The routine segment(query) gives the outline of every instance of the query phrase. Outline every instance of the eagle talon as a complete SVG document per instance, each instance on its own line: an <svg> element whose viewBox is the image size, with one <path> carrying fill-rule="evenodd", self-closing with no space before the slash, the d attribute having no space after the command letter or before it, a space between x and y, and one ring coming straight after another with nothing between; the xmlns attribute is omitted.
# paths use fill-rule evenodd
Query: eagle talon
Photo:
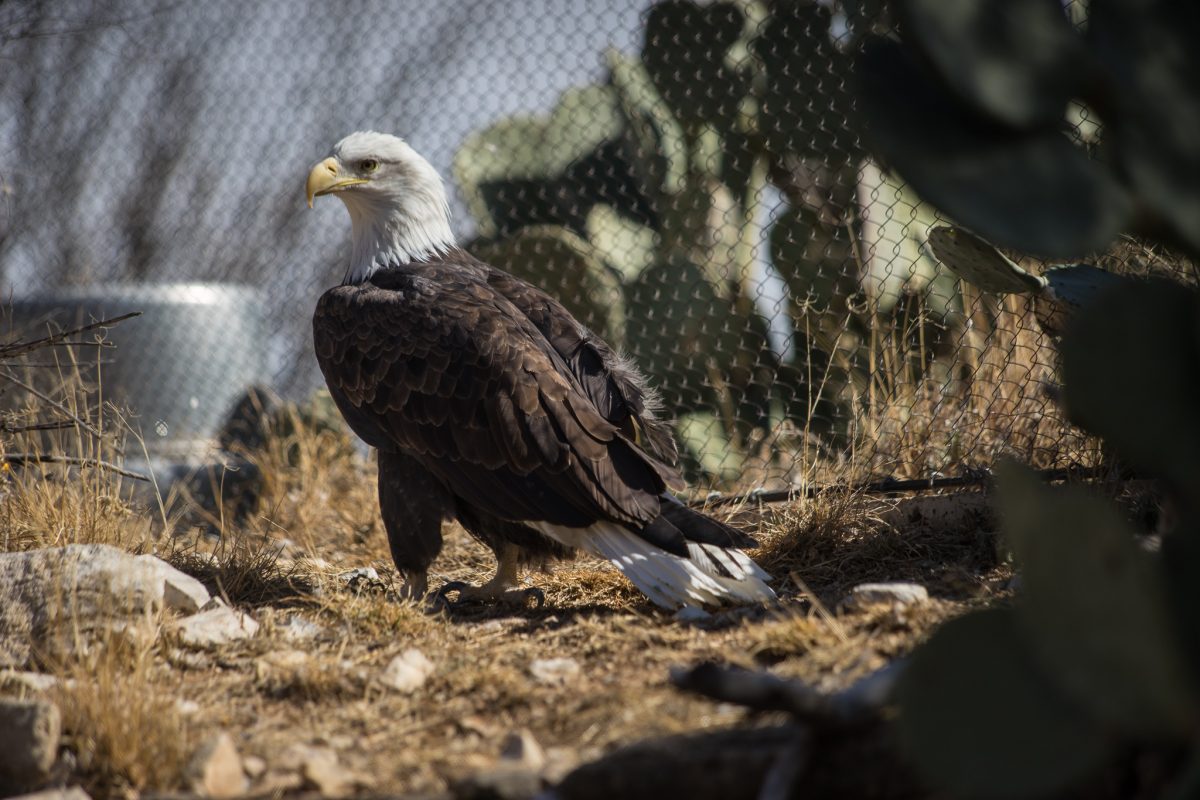
<svg viewBox="0 0 1200 800"><path fill-rule="evenodd" d="M535 610L543 608L546 600L544 591L539 588L535 587L531 587L523 590L522 594L527 601L531 597L535 603L534 608Z"/></svg>
<svg viewBox="0 0 1200 800"><path fill-rule="evenodd" d="M450 609L462 604L465 602L464 594L469 590L473 588L470 584L462 581L450 581L445 584L434 593L431 599L431 604L434 608L443 609ZM451 600L448 595L452 592L458 592L459 596L457 600Z"/></svg>

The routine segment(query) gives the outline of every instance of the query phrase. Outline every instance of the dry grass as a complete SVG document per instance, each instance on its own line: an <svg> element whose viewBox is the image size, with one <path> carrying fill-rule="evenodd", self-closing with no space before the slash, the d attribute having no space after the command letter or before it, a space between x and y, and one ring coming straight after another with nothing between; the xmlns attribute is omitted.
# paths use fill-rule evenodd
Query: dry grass
<svg viewBox="0 0 1200 800"><path fill-rule="evenodd" d="M75 773L93 797L116 797L146 788L177 787L196 741L196 730L180 710L175 689L177 678L162 660L153 637L135 637L115 632L67 660L60 660L50 668L60 681L50 695L62 712L66 742L75 760Z"/></svg>
<svg viewBox="0 0 1200 800"><path fill-rule="evenodd" d="M757 533L763 545L755 555L777 578L780 608L724 611L702 625L686 625L655 609L610 566L585 558L528 579L546 591L548 605L539 611L475 607L437 614L394 597L397 583L378 516L373 462L357 451L343 430L311 425L296 413L254 458L265 483L257 508L238 523L231 514L210 515L221 536L208 536L128 503L125 480L108 471L55 468L15 470L0 508L4 551L92 540L160 553L261 622L257 637L215 650L188 650L171 634L129 642L118 636L99 646L61 654L47 665L64 680L55 697L64 709L74 773L98 799L148 789L179 790L183 765L201 733L230 730L241 753L273 763L291 744L320 744L336 750L343 764L381 793L438 792L468 771L493 764L506 733L527 728L544 745L584 760L638 738L732 725L744 719L743 712L676 692L667 681L669 668L709 660L763 666L833 688L909 651L941 621L1003 594L1004 565L997 562L986 525L968 515L949 527L914 522L891 502L839 491L775 509L722 509L722 515ZM928 585L935 600L916 607L840 608L837 602L859 581L913 579ZM446 546L430 579L481 581L495 567L492 555L455 526L448 526ZM384 687L379 678L392 658L414 646L433 662L436 670L419 692L403 694ZM906 423L881 411L877 439L896 459L928 446L932 428L915 428L911 408ZM560 682L538 682L530 666L546 658L573 658L580 672ZM339 576L349 568L376 567L382 584L356 592ZM89 450L119 461L114 451Z"/></svg>

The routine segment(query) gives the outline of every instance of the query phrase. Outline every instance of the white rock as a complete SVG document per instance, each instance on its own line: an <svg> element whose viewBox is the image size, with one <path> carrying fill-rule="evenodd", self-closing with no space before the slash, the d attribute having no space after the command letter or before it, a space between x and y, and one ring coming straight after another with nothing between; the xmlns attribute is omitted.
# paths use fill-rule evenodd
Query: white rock
<svg viewBox="0 0 1200 800"><path fill-rule="evenodd" d="M355 580L371 583L379 582L381 579L377 571L374 567L359 567L340 573L338 577L343 583L349 584Z"/></svg>
<svg viewBox="0 0 1200 800"><path fill-rule="evenodd" d="M9 800L93 800L88 793L78 786L63 788L59 787L47 789L32 793L9 798Z"/></svg>
<svg viewBox="0 0 1200 800"><path fill-rule="evenodd" d="M259 624L246 613L234 610L223 604L178 621L172 627L181 642L191 647L202 648L213 647L252 637L256 634Z"/></svg>
<svg viewBox="0 0 1200 800"><path fill-rule="evenodd" d="M0 675L0 687L7 686L14 686L35 693L45 693L55 688L59 683L59 679L55 676L37 672L10 670L1 670Z"/></svg>
<svg viewBox="0 0 1200 800"><path fill-rule="evenodd" d="M391 660L380 676L380 681L383 685L403 693L412 693L421 687L433 673L435 669L433 664L421 651L415 648L410 648Z"/></svg>
<svg viewBox="0 0 1200 800"><path fill-rule="evenodd" d="M537 682L548 685L562 685L575 678L580 674L581 670L579 663L573 658L553 658L551 659L536 659L531 662L529 669L532 676Z"/></svg>
<svg viewBox="0 0 1200 800"><path fill-rule="evenodd" d="M311 640L319 636L324 630L323 626L297 615L293 615L283 623L276 626L277 631L283 639L292 642L299 642Z"/></svg>
<svg viewBox="0 0 1200 800"><path fill-rule="evenodd" d="M261 776L266 772L267 766L266 762L263 758L253 755L247 755L242 758L242 764L245 774L251 778L257 778Z"/></svg>
<svg viewBox="0 0 1200 800"><path fill-rule="evenodd" d="M70 648L72 642L63 638L65 631L86 633L117 618L143 617L164 608L185 612L194 611L208 595L201 584L152 555L135 556L109 545L91 544L0 554L0 667L24 667L34 649Z"/></svg>
<svg viewBox="0 0 1200 800"><path fill-rule="evenodd" d="M294 771L303 777L304 781L313 786L325 797L342 797L351 793L355 787L364 783L358 776L340 764L337 753L329 747L300 744L294 744L286 749L280 760L280 766Z"/></svg>
<svg viewBox="0 0 1200 800"><path fill-rule="evenodd" d="M501 745L500 757L505 760L516 763L535 771L539 771L545 766L547 758L545 752L531 732L525 729L510 733Z"/></svg>
<svg viewBox="0 0 1200 800"><path fill-rule="evenodd" d="M177 570L156 556L145 554L134 558L146 569L154 570L161 575L163 582L163 602L167 609L183 615L197 613L209 600L211 595L202 583L195 578Z"/></svg>
<svg viewBox="0 0 1200 800"><path fill-rule="evenodd" d="M860 606L878 603L890 603L904 605L927 602L929 598L927 589L919 584L903 582L883 582L881 583L864 583L853 588L850 594L843 604L849 606Z"/></svg>
<svg viewBox="0 0 1200 800"><path fill-rule="evenodd" d="M192 715L198 713L201 709L201 705L194 700L180 698L175 701L176 710L181 714L186 715Z"/></svg>
<svg viewBox="0 0 1200 800"><path fill-rule="evenodd" d="M240 757L231 736L224 731L207 738L194 753L185 770L185 781L193 792L205 797L218 798L231 798L244 794L249 786Z"/></svg>
<svg viewBox="0 0 1200 800"><path fill-rule="evenodd" d="M52 703L42 700L24 700L2 699L0 703L0 776L6 777L17 785L33 784L46 776L53 766L57 757L62 728L60 710Z"/></svg>

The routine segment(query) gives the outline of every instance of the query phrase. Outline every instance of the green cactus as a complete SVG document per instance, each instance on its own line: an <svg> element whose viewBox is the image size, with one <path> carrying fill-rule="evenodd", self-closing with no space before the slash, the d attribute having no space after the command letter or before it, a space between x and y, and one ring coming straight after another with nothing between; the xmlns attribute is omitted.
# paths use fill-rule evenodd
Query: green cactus
<svg viewBox="0 0 1200 800"><path fill-rule="evenodd" d="M846 122L854 118L852 93L844 77L851 74L851 57L829 42L829 10L814 2L773 3L771 16L759 26L758 35L750 42L750 49L764 69L759 96L757 128L775 162L780 165L788 154L816 155L829 167L856 162L863 152L856 133Z"/></svg>
<svg viewBox="0 0 1200 800"><path fill-rule="evenodd" d="M526 115L507 118L469 136L455 156L453 166L454 175L483 236L496 236L499 232L495 206L497 202L536 202L536 192L513 192L512 200L498 199L491 187L518 181L542 181L548 184L561 177L571 164L595 152L604 142L618 140L624 129L613 90L605 86L588 86L565 91L552 111L548 116Z"/></svg>
<svg viewBox="0 0 1200 800"><path fill-rule="evenodd" d="M792 300L808 312L827 313L845 313L848 299L859 290L853 268L854 260L853 247L846 230L820 225L801 209L791 209L774 222L769 235L772 263L786 282Z"/></svg>
<svg viewBox="0 0 1200 800"><path fill-rule="evenodd" d="M502 241L476 244L472 249L477 257L547 290L568 308L579 320L618 347L624 342L626 325L621 285L616 273L608 266L602 254L587 241L567 229L557 226L531 226Z"/></svg>
<svg viewBox="0 0 1200 800"><path fill-rule="evenodd" d="M963 306L954 275L946 270L930 252L930 233L938 221L937 211L918 197L910 187L881 170L873 161L867 161L860 171L858 190L863 265L860 283L876 314L890 314L905 295L922 296L930 312L940 323L962 314Z"/></svg>
<svg viewBox="0 0 1200 800"><path fill-rule="evenodd" d="M1026 253L1053 258L1071 258L1106 247L1130 219L1131 204L1128 193L1103 164L1093 160L1053 127L1026 131L982 124L898 42L878 38L866 44L859 70L862 75L861 102L874 148L923 198L938 208L950 210L956 220L990 240Z"/></svg>
<svg viewBox="0 0 1200 800"><path fill-rule="evenodd" d="M1067 102L1080 94L1084 74L1075 66L1084 59L1083 44L1060 5L1039 0L961 0L952 6L938 0L909 0L901 5L901 23L925 56L931 60L961 100L1013 128L1051 127L1062 121ZM980 36L986 34L988 47L979 46Z"/></svg>
<svg viewBox="0 0 1200 800"><path fill-rule="evenodd" d="M1105 288L1128 282L1126 278L1086 264L1060 265L1048 268L1042 276L1032 275L983 240L964 230L947 226L936 226L930 232L929 240L934 253L943 264L963 279L984 291L1002 293L1030 294L1034 296L1036 317L1043 330L1053 335L1060 335L1077 309L1087 304Z"/></svg>
<svg viewBox="0 0 1200 800"><path fill-rule="evenodd" d="M1040 293L1047 285L1047 279L1029 273L988 243L964 230L948 226L937 226L930 229L929 240L934 253L941 262L965 280L983 291L999 293Z"/></svg>
<svg viewBox="0 0 1200 800"><path fill-rule="evenodd" d="M901 744L926 781L956 797L989 798L1024 798L1044 796L1063 789L1095 770L1110 753L1110 743L1095 721L1059 693L1028 652L1016 614L1010 609L991 609L947 622L912 656L896 688L894 696L902 712L896 722Z"/></svg>
<svg viewBox="0 0 1200 800"><path fill-rule="evenodd" d="M663 101L641 62L611 48L606 54L610 84L617 98L623 124L619 141L626 161L631 164L644 192L653 200L679 192L684 186L688 164L688 147L683 128Z"/></svg>
<svg viewBox="0 0 1200 800"><path fill-rule="evenodd" d="M596 204L589 213L585 223L587 239L603 256L608 265L615 270L624 285L636 279L656 258L658 235L654 229L636 222L620 214L614 207L604 204Z"/></svg>
<svg viewBox="0 0 1200 800"><path fill-rule="evenodd" d="M734 2L716 2L702 6L689 0L665 0L651 7L645 22L642 58L646 71L662 99L673 115L689 130L698 130L708 124L725 130L734 126L744 97L750 89L749 75L736 64L727 63L726 54L742 36L746 18L741 8Z"/></svg>

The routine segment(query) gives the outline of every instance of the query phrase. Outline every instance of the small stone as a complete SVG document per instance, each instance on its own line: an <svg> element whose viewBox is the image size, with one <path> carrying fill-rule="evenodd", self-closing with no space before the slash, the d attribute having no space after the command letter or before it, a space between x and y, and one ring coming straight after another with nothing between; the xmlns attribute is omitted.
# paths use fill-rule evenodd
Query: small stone
<svg viewBox="0 0 1200 800"><path fill-rule="evenodd" d="M703 609L695 606L685 605L674 614L674 619L679 622L686 624L699 624L711 621L712 615Z"/></svg>
<svg viewBox="0 0 1200 800"><path fill-rule="evenodd" d="M927 589L919 584L904 582L883 582L881 583L864 583L853 588L850 594L842 604L846 606L857 607L878 603L889 603L905 605L927 602L929 598Z"/></svg>
<svg viewBox="0 0 1200 800"><path fill-rule="evenodd" d="M210 600L210 593L200 581L171 567L156 556L146 554L136 557L137 561L145 563L162 574L164 606L169 610L185 615L197 612Z"/></svg>
<svg viewBox="0 0 1200 800"><path fill-rule="evenodd" d="M194 753L185 771L185 781L192 791L202 796L214 798L230 798L245 794L249 784L243 769L242 761L231 736L224 731L207 738Z"/></svg>
<svg viewBox="0 0 1200 800"><path fill-rule="evenodd" d="M378 583L381 579L377 571L374 567L359 567L341 573L338 577L343 583L352 584L357 582Z"/></svg>
<svg viewBox="0 0 1200 800"><path fill-rule="evenodd" d="M315 788L325 797L341 797L350 794L356 786L364 784L360 778L340 764L336 752L327 747L298 744L289 747L284 753L281 759L281 765L291 767L302 776L305 782Z"/></svg>
<svg viewBox="0 0 1200 800"><path fill-rule="evenodd" d="M415 648L409 648L391 661L380 676L380 682L386 686L402 693L411 693L420 688L434 671L434 666L422 652Z"/></svg>
<svg viewBox="0 0 1200 800"><path fill-rule="evenodd" d="M311 640L319 636L324 630L321 625L294 614L276 628L283 639L292 642L299 642Z"/></svg>
<svg viewBox="0 0 1200 800"><path fill-rule="evenodd" d="M258 629L258 623L247 614L227 607L222 604L179 621L173 627L181 642L191 647L206 648L218 646L254 636Z"/></svg>
<svg viewBox="0 0 1200 800"><path fill-rule="evenodd" d="M498 733L497 726L493 723L478 715L469 715L458 720L458 726L462 731L475 734L483 738L490 738Z"/></svg>
<svg viewBox="0 0 1200 800"><path fill-rule="evenodd" d="M247 755L242 758L242 765L244 773L252 779L256 779L265 774L267 767L267 763L263 758L253 755Z"/></svg>
<svg viewBox="0 0 1200 800"><path fill-rule="evenodd" d="M534 771L540 771L546 764L546 754L530 731L523 729L509 734L502 743L500 755L501 759L518 764Z"/></svg>
<svg viewBox="0 0 1200 800"><path fill-rule="evenodd" d="M494 767L476 771L453 783L451 787L454 797L460 800L533 800L543 788L541 776L535 771L521 765L501 762Z"/></svg>
<svg viewBox="0 0 1200 800"><path fill-rule="evenodd" d="M66 788L56 787L32 793L9 798L9 800L92 800L89 794L79 786L73 786Z"/></svg>
<svg viewBox="0 0 1200 800"><path fill-rule="evenodd" d="M579 664L574 658L553 658L551 659L536 659L531 662L529 669L532 676L537 682L547 685L562 685L577 677L581 671Z"/></svg>
<svg viewBox="0 0 1200 800"><path fill-rule="evenodd" d="M175 700L175 706L178 712L184 715L192 715L198 713L201 709L200 704L195 701L183 698Z"/></svg>
<svg viewBox="0 0 1200 800"><path fill-rule="evenodd" d="M277 796L300 789L304 784L304 779L298 771L271 768L255 781L252 791L253 796Z"/></svg>
<svg viewBox="0 0 1200 800"><path fill-rule="evenodd" d="M58 707L45 700L22 700L0 699L0 785L21 785L32 784L47 776L55 762L61 736L61 716Z"/></svg>
<svg viewBox="0 0 1200 800"><path fill-rule="evenodd" d="M546 750L546 761L540 772L543 781L552 786L560 782L581 763L581 758L578 752L570 748L564 747L551 747Z"/></svg>
<svg viewBox="0 0 1200 800"><path fill-rule="evenodd" d="M56 687L59 683L59 679L54 676L36 672L12 670L0 671L0 686L18 687L27 691L37 693L45 693Z"/></svg>

